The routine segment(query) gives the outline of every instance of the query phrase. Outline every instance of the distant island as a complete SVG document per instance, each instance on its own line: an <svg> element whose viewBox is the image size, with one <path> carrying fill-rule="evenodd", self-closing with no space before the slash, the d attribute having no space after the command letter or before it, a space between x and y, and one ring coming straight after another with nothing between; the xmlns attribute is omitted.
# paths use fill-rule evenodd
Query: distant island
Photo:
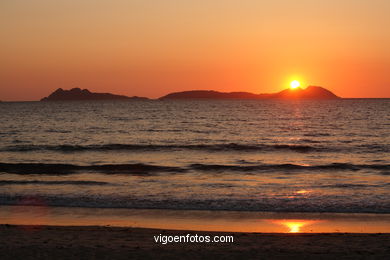
<svg viewBox="0 0 390 260"><path fill-rule="evenodd" d="M128 99L135 100L148 100L148 98L144 97L140 97L136 96L130 97L122 95L117 95L109 93L97 93L91 92L87 89L74 88L69 90L64 90L61 88L59 88L47 97L42 98L41 101L58 101L81 100L130 100Z"/></svg>
<svg viewBox="0 0 390 260"><path fill-rule="evenodd" d="M340 98L330 91L324 88L316 86L310 86L305 89L299 88L293 89L289 88L277 93L269 94L255 94L248 92L221 92L209 90L198 90L178 92L171 93L159 98L160 100L183 99L338 99Z"/></svg>
<svg viewBox="0 0 390 260"><path fill-rule="evenodd" d="M160 100L172 100L195 99L337 99L341 98L337 96L330 91L324 88L316 86L310 86L305 89L299 88L293 89L289 88L277 93L269 94L256 94L248 92L221 92L210 90L197 90L178 92L171 93L157 99ZM47 97L42 98L41 101L59 101L82 100L149 100L148 98L135 96L131 97L123 95L117 95L109 93L97 93L91 92L87 89L74 88L69 90L65 90L59 88Z"/></svg>

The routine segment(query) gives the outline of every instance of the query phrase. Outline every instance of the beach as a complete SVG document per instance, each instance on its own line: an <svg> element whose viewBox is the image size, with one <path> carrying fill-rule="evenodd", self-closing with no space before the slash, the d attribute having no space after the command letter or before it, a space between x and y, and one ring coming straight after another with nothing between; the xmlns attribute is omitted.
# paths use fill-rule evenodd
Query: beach
<svg viewBox="0 0 390 260"><path fill-rule="evenodd" d="M62 102L56 103L34 102L7 103L0 106L5 121L1 127L0 162L0 259L135 259L139 258L282 259L385 259L390 253L389 154L388 119L389 100L255 101L128 101ZM155 242L155 237L187 236L233 236L233 242L223 243L190 242L170 243ZM370 116L368 122L365 115L355 111L364 111Z"/></svg>
<svg viewBox="0 0 390 260"><path fill-rule="evenodd" d="M390 253L390 234L347 234L343 233L323 234L284 234L208 232L131 228L87 226L28 226L0 225L0 253L3 259L123 259L138 259L142 258L167 259L181 259L185 257L192 259L202 259L206 258L217 259L255 258L260 259L289 259L293 258L316 259L360 259L364 258L377 259L385 259ZM165 245L154 242L154 236L165 235L230 235L234 237L234 243L169 243Z"/></svg>

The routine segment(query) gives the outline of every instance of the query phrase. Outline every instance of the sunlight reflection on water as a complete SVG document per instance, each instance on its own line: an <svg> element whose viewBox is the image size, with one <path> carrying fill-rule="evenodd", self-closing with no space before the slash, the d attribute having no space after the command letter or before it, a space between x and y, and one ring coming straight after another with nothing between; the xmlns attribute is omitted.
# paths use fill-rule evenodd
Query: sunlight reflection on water
<svg viewBox="0 0 390 260"><path fill-rule="evenodd" d="M323 222L324 222L324 220L320 221L321 220L268 220L271 222L275 224L282 225L288 228L288 231L286 232L293 233L298 233L302 232L302 228L316 223Z"/></svg>

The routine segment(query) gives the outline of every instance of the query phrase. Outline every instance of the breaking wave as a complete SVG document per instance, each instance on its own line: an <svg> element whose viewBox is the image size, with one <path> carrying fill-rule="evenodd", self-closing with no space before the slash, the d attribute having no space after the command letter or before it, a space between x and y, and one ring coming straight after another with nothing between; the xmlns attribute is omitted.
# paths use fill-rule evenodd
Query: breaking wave
<svg viewBox="0 0 390 260"><path fill-rule="evenodd" d="M24 180L1 180L0 182L0 186L3 185L107 185L111 184L107 182L89 181L50 181L34 180L30 181Z"/></svg>
<svg viewBox="0 0 390 260"><path fill-rule="evenodd" d="M314 199L298 200L286 202L284 198L271 198L264 200L239 198L219 199L201 199L193 198L171 199L159 199L155 200L146 198L132 197L133 198L119 196L113 197L94 195L85 196L75 195L63 195L29 196L4 194L0 193L0 205L48 206L71 207L98 208L118 208L141 209L158 209L181 210L212 210L272 212L322 212L345 213L375 213L390 214L390 205L383 197L370 202L359 200L341 199L337 196L330 196L322 200Z"/></svg>
<svg viewBox="0 0 390 260"><path fill-rule="evenodd" d="M301 153L316 152L350 152L377 153L390 152L390 147L384 143L383 145L377 144L358 144L355 146L331 145L317 141L308 139L303 140L305 144L247 144L231 143L209 144L123 144L106 144L76 145L31 145L33 144L15 145L7 146L0 148L0 152L23 152L46 151L66 153L81 152L100 152L121 151L136 152L140 151L149 152L155 152L180 151L187 150L192 151L194 150L210 152L267 152L289 151Z"/></svg>
<svg viewBox="0 0 390 260"><path fill-rule="evenodd" d="M82 172L93 172L109 174L122 174L147 175L160 172L182 173L190 171L211 172L239 172L248 173L281 171L285 172L304 171L348 171L371 170L383 171L390 170L390 165L386 164L364 164L360 165L344 163L336 163L321 165L309 165L287 164L269 164L245 165L229 165L207 164L192 164L185 166L167 166L144 164L139 163L135 164L116 164L94 165L55 164L33 163L0 163L0 172L18 174L45 174L60 175L77 173Z"/></svg>
<svg viewBox="0 0 390 260"><path fill-rule="evenodd" d="M325 148L306 145L284 144L257 144L253 145L247 144L242 144L230 143L228 144L201 144L183 145L177 144L173 145L155 144L149 144L145 145L141 144L114 144L92 145L22 145L8 146L0 149L0 151L9 152L19 152L42 151L71 152L98 151L158 151L191 150L214 151L261 151L284 150L289 150L301 152L316 151L320 151Z"/></svg>

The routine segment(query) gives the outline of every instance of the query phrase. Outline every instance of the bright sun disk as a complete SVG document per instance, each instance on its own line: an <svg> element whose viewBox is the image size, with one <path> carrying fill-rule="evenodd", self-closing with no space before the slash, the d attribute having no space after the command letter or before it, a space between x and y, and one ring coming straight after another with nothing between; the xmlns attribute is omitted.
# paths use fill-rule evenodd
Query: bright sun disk
<svg viewBox="0 0 390 260"><path fill-rule="evenodd" d="M300 82L296 80L293 80L290 84L291 88L294 89L299 87L300 86Z"/></svg>

